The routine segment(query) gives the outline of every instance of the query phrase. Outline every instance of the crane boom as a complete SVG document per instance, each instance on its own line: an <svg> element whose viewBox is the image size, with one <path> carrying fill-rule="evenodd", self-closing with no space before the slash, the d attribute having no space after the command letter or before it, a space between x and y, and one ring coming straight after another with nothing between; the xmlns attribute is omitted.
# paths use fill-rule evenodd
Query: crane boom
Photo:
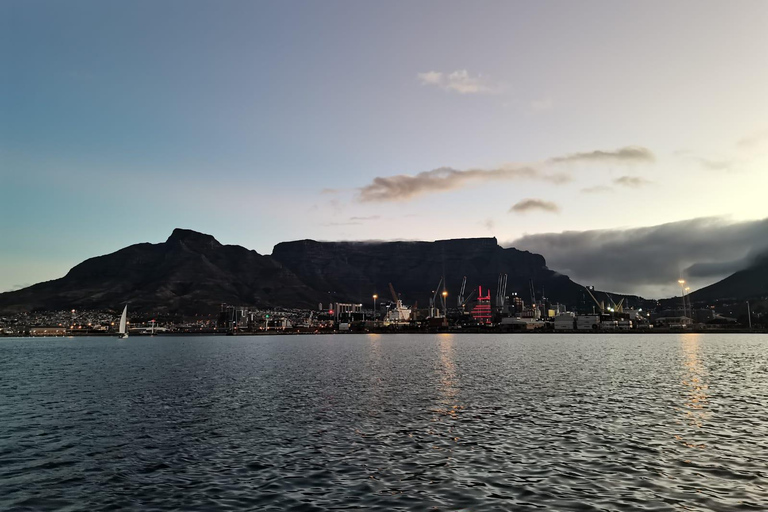
<svg viewBox="0 0 768 512"><path fill-rule="evenodd" d="M394 301L397 303L399 300L399 298L391 282L389 284L388 282L389 289Z"/></svg>
<svg viewBox="0 0 768 512"><path fill-rule="evenodd" d="M504 276L502 288L502 306L506 306L506 295L507 289L508 275L504 273Z"/></svg>
<svg viewBox="0 0 768 512"><path fill-rule="evenodd" d="M620 313L624 312L623 311L623 304L626 298L622 298L617 304L614 300L610 294L606 293L610 301L614 311Z"/></svg>
<svg viewBox="0 0 768 512"><path fill-rule="evenodd" d="M436 302L438 294L440 290L440 287L443 282L443 278L442 276L436 288L430 301L430 317L437 317L436 310Z"/></svg>
<svg viewBox="0 0 768 512"><path fill-rule="evenodd" d="M464 303L464 297L465 289L467 278L468 277L464 276L463 279L459 294L457 298L457 303L459 308L463 307Z"/></svg>
<svg viewBox="0 0 768 512"><path fill-rule="evenodd" d="M461 307L464 307L469 300L473 297L478 290L477 289L473 289L470 293L464 300L461 305Z"/></svg>
<svg viewBox="0 0 768 512"><path fill-rule="evenodd" d="M535 290L534 287L533 279L530 279L529 282L530 291L531 295L532 305L535 306L536 302Z"/></svg>
<svg viewBox="0 0 768 512"><path fill-rule="evenodd" d="M605 308L604 303L598 302L597 300L589 288L585 286L585 289L596 304L600 310L601 313L604 313Z"/></svg>
<svg viewBox="0 0 768 512"><path fill-rule="evenodd" d="M506 294L508 274L499 274L497 289L496 306L499 308L504 308L506 300Z"/></svg>

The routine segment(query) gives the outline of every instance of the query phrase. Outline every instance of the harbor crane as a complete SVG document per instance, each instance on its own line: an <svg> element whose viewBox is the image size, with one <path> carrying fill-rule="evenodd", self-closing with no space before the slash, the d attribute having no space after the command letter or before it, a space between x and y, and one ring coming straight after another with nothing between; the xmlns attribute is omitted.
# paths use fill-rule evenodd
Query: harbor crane
<svg viewBox="0 0 768 512"><path fill-rule="evenodd" d="M439 318L439 309L436 304L437 304L437 297L439 293L441 285L443 284L443 278L442 276L439 282L433 293L433 295L430 299L430 305L429 316L432 318Z"/></svg>
<svg viewBox="0 0 768 512"><path fill-rule="evenodd" d="M389 289L395 304L395 310L388 312L387 317L390 322L397 324L406 323L410 320L412 309L403 305L402 301L398 296L391 282L388 283Z"/></svg>
<svg viewBox="0 0 768 512"><path fill-rule="evenodd" d="M393 300L396 304L400 300L391 282L389 283L388 284L389 290L393 299Z"/></svg>
<svg viewBox="0 0 768 512"><path fill-rule="evenodd" d="M605 306L604 301L601 302L597 300L590 289L590 287L585 286L586 291L595 303L597 306L601 314L605 313Z"/></svg>
<svg viewBox="0 0 768 512"><path fill-rule="evenodd" d="M496 302L496 306L499 310L503 309L506 303L507 277L508 278L507 274L499 274L497 286Z"/></svg>
<svg viewBox="0 0 768 512"><path fill-rule="evenodd" d="M473 289L468 296L465 297L459 305L459 307L463 310L468 302L471 300L478 291L477 289Z"/></svg>
<svg viewBox="0 0 768 512"><path fill-rule="evenodd" d="M457 298L457 307L459 308L463 308L465 303L465 299L464 296L467 279L466 275L465 277L464 275L463 279L458 297Z"/></svg>
<svg viewBox="0 0 768 512"><path fill-rule="evenodd" d="M618 303L618 304L615 302L610 294L606 293L606 295L609 299L612 305L613 311L619 313L623 313L623 304L626 298L622 298Z"/></svg>

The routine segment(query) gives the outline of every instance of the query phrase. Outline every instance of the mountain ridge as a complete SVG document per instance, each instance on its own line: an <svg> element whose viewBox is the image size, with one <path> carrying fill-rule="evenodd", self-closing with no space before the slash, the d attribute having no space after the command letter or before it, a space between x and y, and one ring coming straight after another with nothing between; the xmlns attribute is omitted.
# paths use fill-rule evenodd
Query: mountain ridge
<svg viewBox="0 0 768 512"><path fill-rule="evenodd" d="M277 243L269 256L237 245L222 245L215 237L189 229L175 228L165 242L134 244L108 254L87 259L72 268L64 277L17 290L0 294L0 311L13 312L48 309L113 309L125 302L132 303L132 309L190 314L216 312L221 303L258 307L288 307L315 308L319 303L348 302L371 304L374 292L384 301L390 298L388 291L390 282L404 301L426 307L441 277L446 277L449 304L454 306L463 277L467 276L466 296L480 285L494 293L499 274L508 274L508 295L516 293L529 303L532 281L536 296L567 304L590 303L582 287L567 276L548 268L542 255L511 248L502 248L494 237L450 239L433 241L356 241L324 242L307 239Z"/></svg>
<svg viewBox="0 0 768 512"><path fill-rule="evenodd" d="M754 298L761 298L768 295L768 253L763 253L755 258L746 268L739 270L719 281L690 293L690 301L708 301L728 299L743 300Z"/></svg>

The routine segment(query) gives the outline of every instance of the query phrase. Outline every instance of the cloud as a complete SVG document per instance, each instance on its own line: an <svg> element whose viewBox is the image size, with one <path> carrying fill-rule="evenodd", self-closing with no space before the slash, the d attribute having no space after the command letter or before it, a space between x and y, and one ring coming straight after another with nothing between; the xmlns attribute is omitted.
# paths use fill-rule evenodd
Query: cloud
<svg viewBox="0 0 768 512"><path fill-rule="evenodd" d="M338 189L330 188L323 188L320 193L324 195L327 195L336 194L340 191Z"/></svg>
<svg viewBox="0 0 768 512"><path fill-rule="evenodd" d="M436 85L438 86L442 83L444 74L442 72L431 71L424 73L418 73L417 78L421 81L422 85Z"/></svg>
<svg viewBox="0 0 768 512"><path fill-rule="evenodd" d="M518 179L540 180L558 184L568 183L573 179L569 173L551 173L543 172L534 165L519 165L487 170L483 169L458 170L450 167L442 167L412 175L404 174L386 177L377 177L369 184L359 189L358 200L362 202L377 202L409 200L427 194L454 190L472 183ZM573 154L549 159L545 163L579 162L632 162L653 161L654 157L650 150L636 146L628 146L614 151L596 151ZM625 176L615 181L619 185L630 187L637 187L650 183L642 178ZM435 76L430 75L426 80L438 80Z"/></svg>
<svg viewBox="0 0 768 512"><path fill-rule="evenodd" d="M768 130L763 130L752 134L739 140L736 145L741 149L749 150L754 149L768 142Z"/></svg>
<svg viewBox="0 0 768 512"><path fill-rule="evenodd" d="M577 282L620 293L637 294L652 298L669 297L679 294L678 279L682 276L696 289L713 283L747 266L756 257L768 250L768 219L734 222L724 218L700 218L641 228L580 231L527 235L504 245L543 254L549 267L568 275Z"/></svg>
<svg viewBox="0 0 768 512"><path fill-rule="evenodd" d="M705 158L696 158L695 160L699 162L704 169L715 171L726 171L731 169L733 162L726 160L713 160Z"/></svg>
<svg viewBox="0 0 768 512"><path fill-rule="evenodd" d="M422 195L453 190L472 183L521 179L549 181L555 183L563 183L569 180L569 176L564 174L546 174L530 166L509 166L496 169L487 170L483 169L458 170L448 167L443 167L419 173L415 175L398 175L387 177L376 177L370 184L360 188L358 199L362 202L380 202L409 200Z"/></svg>
<svg viewBox="0 0 768 512"><path fill-rule="evenodd" d="M491 218L488 218L483 221L480 224L485 227L488 231L492 233L495 231L496 225L495 221Z"/></svg>
<svg viewBox="0 0 768 512"><path fill-rule="evenodd" d="M612 151L607 151L597 150L589 152L572 153L564 156L551 158L549 162L556 163L653 163L655 160L655 156L649 149L638 146L628 146Z"/></svg>
<svg viewBox="0 0 768 512"><path fill-rule="evenodd" d="M614 184L630 188L639 188L651 184L652 182L646 179L641 177L629 176L622 176L622 177L615 179Z"/></svg>
<svg viewBox="0 0 768 512"><path fill-rule="evenodd" d="M482 75L473 76L466 70L458 70L451 73L447 73L432 71L417 74L417 78L423 86L434 86L450 92L456 92L460 94L494 94L502 92L503 88L501 84L493 83L489 78Z"/></svg>
<svg viewBox="0 0 768 512"><path fill-rule="evenodd" d="M735 160L719 159L721 160L712 159L698 156L691 151L685 150L680 150L673 152L673 155L692 161L696 162L704 169L712 171L730 171L736 162Z"/></svg>
<svg viewBox="0 0 768 512"><path fill-rule="evenodd" d="M354 216L349 218L350 221L364 221L377 220L381 218L381 216L379 215L374 215L372 216Z"/></svg>
<svg viewBox="0 0 768 512"><path fill-rule="evenodd" d="M539 199L528 198L520 201L510 208L509 212L524 213L535 210L541 210L547 212L555 213L559 212L559 208L555 203Z"/></svg>
<svg viewBox="0 0 768 512"><path fill-rule="evenodd" d="M599 185L597 186L596 186L585 188L581 190L582 193L591 194L602 193L609 192L613 190L611 187L603 185Z"/></svg>
<svg viewBox="0 0 768 512"><path fill-rule="evenodd" d="M326 206L332 210L336 215L341 215L344 209L344 204L338 199L332 199L326 203Z"/></svg>

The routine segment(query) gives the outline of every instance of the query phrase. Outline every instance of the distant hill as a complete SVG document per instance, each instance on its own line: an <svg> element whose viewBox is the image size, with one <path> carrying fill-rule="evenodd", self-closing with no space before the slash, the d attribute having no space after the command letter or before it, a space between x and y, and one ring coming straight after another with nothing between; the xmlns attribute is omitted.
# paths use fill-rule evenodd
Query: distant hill
<svg viewBox="0 0 768 512"><path fill-rule="evenodd" d="M477 287L489 288L495 301L498 274L508 274L507 294L517 293L529 304L531 280L538 298L545 296L554 302L591 307L591 302L580 285L547 267L542 255L499 246L495 238L460 239L431 242L320 242L309 240L280 243L269 256L238 246L220 244L213 236L177 228L163 244L144 243L133 245L110 254L89 259L76 266L64 277L0 295L0 311L7 313L36 310L87 309L118 309L126 300L134 311L192 314L217 312L221 303L262 307L317 307L317 303L344 302L371 304L373 294L378 292L380 303L391 299L387 284L391 283L404 301L425 308L441 276L446 276L449 306L454 307L463 276L467 276L466 294Z"/></svg>
<svg viewBox="0 0 768 512"><path fill-rule="evenodd" d="M712 301L722 299L729 299L743 300L768 296L768 254L763 254L754 261L748 268L741 270L722 280L713 284L690 293L691 301Z"/></svg>

